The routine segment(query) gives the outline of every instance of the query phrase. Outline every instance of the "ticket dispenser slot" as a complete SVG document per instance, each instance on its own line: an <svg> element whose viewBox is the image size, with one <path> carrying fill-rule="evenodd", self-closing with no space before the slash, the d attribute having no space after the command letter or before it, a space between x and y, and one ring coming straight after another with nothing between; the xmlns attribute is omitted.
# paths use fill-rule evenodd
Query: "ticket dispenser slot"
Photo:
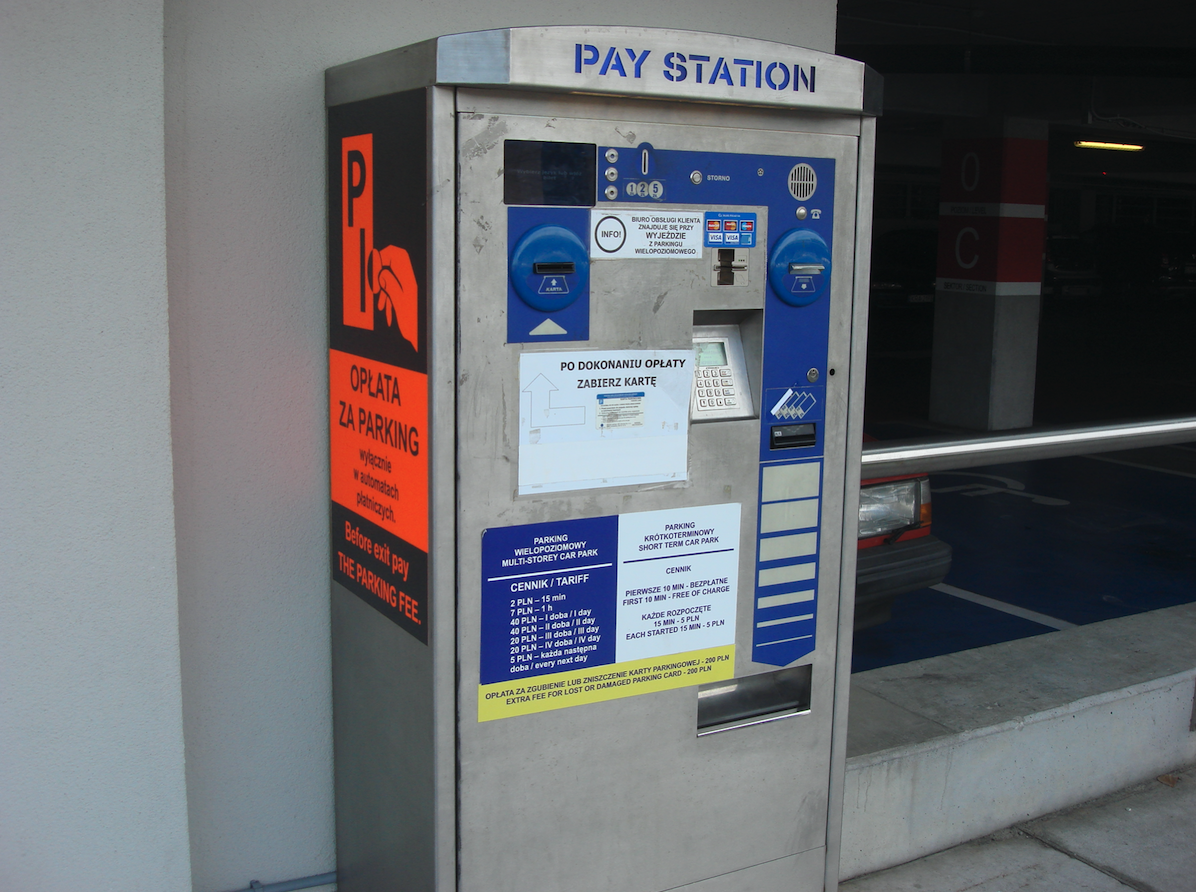
<svg viewBox="0 0 1196 892"><path fill-rule="evenodd" d="M807 424L783 425L773 425L770 430L770 449L775 450L814 446L817 440L816 423L805 423Z"/></svg>
<svg viewBox="0 0 1196 892"><path fill-rule="evenodd" d="M855 512L863 334L852 329L867 288L852 277L867 235L875 104L859 62L769 41L651 28L540 26L451 35L328 71L329 375L331 618L337 860L343 891L478 892L755 889L759 892L831 892L835 887L850 633L839 608L853 596L843 534ZM411 267L402 281L379 291L367 265L371 250Z"/></svg>
<svg viewBox="0 0 1196 892"><path fill-rule="evenodd" d="M725 682L702 685L698 693L697 731L699 737L739 728L802 715L809 711L812 670L808 664L791 668L744 677Z"/></svg>

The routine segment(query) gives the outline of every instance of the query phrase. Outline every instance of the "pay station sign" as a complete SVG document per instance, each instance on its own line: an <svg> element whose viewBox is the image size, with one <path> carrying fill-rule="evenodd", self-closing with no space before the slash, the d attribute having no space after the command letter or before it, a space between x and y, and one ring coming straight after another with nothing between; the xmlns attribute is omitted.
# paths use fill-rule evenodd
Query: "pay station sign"
<svg viewBox="0 0 1196 892"><path fill-rule="evenodd" d="M621 210L613 212L602 209L591 211L591 259L691 259L701 256L703 249L703 214L699 212L685 212L654 210Z"/></svg>

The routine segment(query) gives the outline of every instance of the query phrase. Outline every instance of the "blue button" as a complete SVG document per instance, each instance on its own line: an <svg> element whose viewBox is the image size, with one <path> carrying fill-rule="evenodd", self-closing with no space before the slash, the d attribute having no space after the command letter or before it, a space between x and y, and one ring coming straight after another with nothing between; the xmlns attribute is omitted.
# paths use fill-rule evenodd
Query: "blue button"
<svg viewBox="0 0 1196 892"><path fill-rule="evenodd" d="M576 234L563 226L549 223L536 226L525 233L518 241L511 255L509 274L513 288L522 300L533 309L549 313L563 309L573 303L588 287L589 258L587 249Z"/></svg>
<svg viewBox="0 0 1196 892"><path fill-rule="evenodd" d="M769 262L768 273L769 281L774 294L786 304L796 307L806 306L817 300L827 289L830 279L831 260L829 247L818 234L808 229L794 229L785 233L774 246Z"/></svg>

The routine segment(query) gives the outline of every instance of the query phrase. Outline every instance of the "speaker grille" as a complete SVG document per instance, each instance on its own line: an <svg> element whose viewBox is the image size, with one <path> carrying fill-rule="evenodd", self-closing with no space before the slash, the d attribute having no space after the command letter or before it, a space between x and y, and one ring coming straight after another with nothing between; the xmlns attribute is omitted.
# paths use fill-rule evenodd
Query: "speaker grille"
<svg viewBox="0 0 1196 892"><path fill-rule="evenodd" d="M805 163L799 163L791 169L788 178L789 191L794 198L799 201L807 201L814 193L817 186L817 177L812 167Z"/></svg>

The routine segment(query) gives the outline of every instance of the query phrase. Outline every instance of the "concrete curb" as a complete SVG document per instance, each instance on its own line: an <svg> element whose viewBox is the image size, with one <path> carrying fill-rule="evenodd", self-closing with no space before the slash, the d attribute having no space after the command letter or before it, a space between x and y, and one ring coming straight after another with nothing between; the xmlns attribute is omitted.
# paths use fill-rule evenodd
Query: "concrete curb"
<svg viewBox="0 0 1196 892"><path fill-rule="evenodd" d="M847 761L841 870L844 879L880 870L1100 796L1196 760L1196 735L1191 730L1196 669L1189 670L1083 698L1019 718L855 757Z"/></svg>

